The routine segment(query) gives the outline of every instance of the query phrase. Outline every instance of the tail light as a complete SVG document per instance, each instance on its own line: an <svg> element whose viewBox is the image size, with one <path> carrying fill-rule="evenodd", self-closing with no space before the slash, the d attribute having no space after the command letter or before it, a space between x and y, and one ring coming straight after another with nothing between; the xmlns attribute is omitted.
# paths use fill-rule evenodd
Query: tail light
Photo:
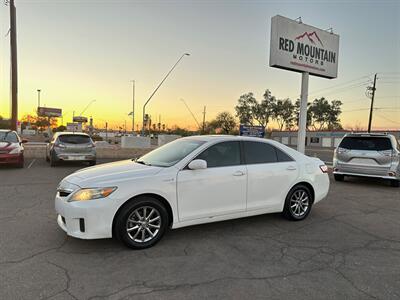
<svg viewBox="0 0 400 300"><path fill-rule="evenodd" d="M337 149L337 153L342 154L342 153L346 153L350 151L349 149L338 147Z"/></svg>
<svg viewBox="0 0 400 300"><path fill-rule="evenodd" d="M63 144L59 142L57 142L53 145L56 147L60 148L64 148L67 147Z"/></svg>
<svg viewBox="0 0 400 300"><path fill-rule="evenodd" d="M324 173L328 173L328 167L325 165L320 165L319 167L322 172Z"/></svg>
<svg viewBox="0 0 400 300"><path fill-rule="evenodd" d="M381 151L378 151L381 155L391 157L395 157L396 155L396 154L394 150L385 150Z"/></svg>

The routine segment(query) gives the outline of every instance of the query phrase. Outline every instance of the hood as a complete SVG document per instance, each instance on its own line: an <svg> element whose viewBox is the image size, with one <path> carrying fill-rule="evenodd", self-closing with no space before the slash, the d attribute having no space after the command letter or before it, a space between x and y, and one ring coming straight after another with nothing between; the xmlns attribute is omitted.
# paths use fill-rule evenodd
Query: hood
<svg viewBox="0 0 400 300"><path fill-rule="evenodd" d="M137 163L131 160L124 160L122 161L102 164L95 166L82 169L66 177L64 180L77 185L83 188L86 187L98 187L110 185L117 185L123 181L133 180L131 179L155 175L163 169L162 167L148 166Z"/></svg>
<svg viewBox="0 0 400 300"><path fill-rule="evenodd" d="M13 145L15 143L13 143L6 141L0 141L0 148L6 148Z"/></svg>

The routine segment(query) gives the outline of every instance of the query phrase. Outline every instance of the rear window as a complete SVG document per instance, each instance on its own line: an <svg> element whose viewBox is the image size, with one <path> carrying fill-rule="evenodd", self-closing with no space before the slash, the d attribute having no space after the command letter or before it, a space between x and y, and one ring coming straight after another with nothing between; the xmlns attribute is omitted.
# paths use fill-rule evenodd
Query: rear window
<svg viewBox="0 0 400 300"><path fill-rule="evenodd" d="M353 150L373 150L378 151L389 150L393 149L389 138L381 137L345 137L340 144L339 147L342 148Z"/></svg>
<svg viewBox="0 0 400 300"><path fill-rule="evenodd" d="M58 137L59 141L63 143L76 144L82 144L89 143L91 142L90 137L83 135L62 135Z"/></svg>

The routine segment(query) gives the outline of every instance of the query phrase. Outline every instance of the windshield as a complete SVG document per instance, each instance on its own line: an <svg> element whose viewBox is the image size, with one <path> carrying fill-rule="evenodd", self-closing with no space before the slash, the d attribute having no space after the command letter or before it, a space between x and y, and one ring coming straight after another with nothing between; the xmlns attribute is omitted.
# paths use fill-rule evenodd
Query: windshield
<svg viewBox="0 0 400 300"><path fill-rule="evenodd" d="M85 144L90 143L90 137L89 137L85 135L62 135L58 137L59 141L63 143L74 144Z"/></svg>
<svg viewBox="0 0 400 300"><path fill-rule="evenodd" d="M145 155L139 158L136 162L148 165L167 167L174 165L200 146L206 142L193 139L178 139L152 151Z"/></svg>
<svg viewBox="0 0 400 300"><path fill-rule="evenodd" d="M367 150L378 151L391 150L392 148L391 142L389 138L383 137L345 137L340 144L339 147L351 150Z"/></svg>
<svg viewBox="0 0 400 300"><path fill-rule="evenodd" d="M17 135L13 132L9 131L7 132L0 132L0 142L18 143L19 141Z"/></svg>

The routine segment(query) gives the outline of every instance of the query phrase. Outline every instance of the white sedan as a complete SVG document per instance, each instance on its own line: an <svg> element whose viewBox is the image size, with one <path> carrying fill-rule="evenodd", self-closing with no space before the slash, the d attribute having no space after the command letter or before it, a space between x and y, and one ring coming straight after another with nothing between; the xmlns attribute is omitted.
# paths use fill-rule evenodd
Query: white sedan
<svg viewBox="0 0 400 300"><path fill-rule="evenodd" d="M329 181L326 165L320 159L308 157L276 141L256 138L228 136L198 136L178 139L150 152L136 160L127 160L85 168L64 178L59 185L55 201L55 208L58 214L58 224L68 235L83 239L110 238L114 236L131 248L140 249L150 247L157 243L168 229L270 213L282 212L283 216L291 220L304 220L310 212L311 207L328 195Z"/></svg>

